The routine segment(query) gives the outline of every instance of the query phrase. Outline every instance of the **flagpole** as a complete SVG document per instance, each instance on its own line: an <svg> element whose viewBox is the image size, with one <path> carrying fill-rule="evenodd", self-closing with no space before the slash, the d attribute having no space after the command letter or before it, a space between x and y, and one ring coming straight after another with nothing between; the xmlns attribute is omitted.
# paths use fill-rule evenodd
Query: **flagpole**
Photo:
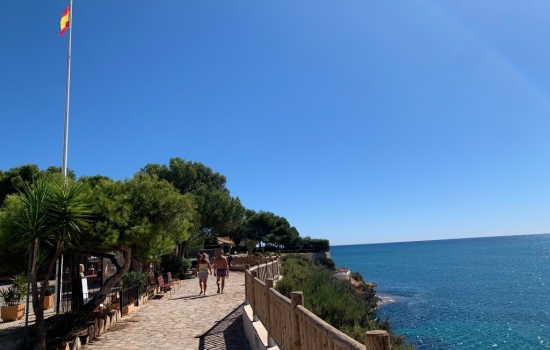
<svg viewBox="0 0 550 350"><path fill-rule="evenodd" d="M62 168L62 172L65 178L67 175L67 164L68 142L68 135L69 113L70 86L70 75L71 53L72 25L73 27L73 11L72 0L70 0L69 9L69 18L68 51L67 62L66 85L65 104L64 127L63 153Z"/></svg>
<svg viewBox="0 0 550 350"><path fill-rule="evenodd" d="M70 0L69 7L69 24L67 64L66 81L65 103L64 124L63 154L62 157L62 173L65 178L67 177L67 166L68 144L69 107L70 95L70 75L71 53L72 32L73 22L73 1ZM61 310L60 306L62 298L62 286L63 264L63 254L61 254L57 262L56 271L57 275L56 282L57 280L56 301L56 313L59 314Z"/></svg>

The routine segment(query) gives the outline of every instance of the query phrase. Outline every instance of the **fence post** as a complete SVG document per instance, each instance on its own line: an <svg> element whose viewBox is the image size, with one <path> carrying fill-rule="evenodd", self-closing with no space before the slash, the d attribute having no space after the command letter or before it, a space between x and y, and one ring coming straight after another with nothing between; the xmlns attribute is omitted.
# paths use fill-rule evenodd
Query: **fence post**
<svg viewBox="0 0 550 350"><path fill-rule="evenodd" d="M246 285L248 278L246 271L250 269L250 265L246 263L245 268L245 297L249 304L251 305L251 301L250 298L252 287L251 285L249 286Z"/></svg>
<svg viewBox="0 0 550 350"><path fill-rule="evenodd" d="M296 312L296 308L299 304L303 306L303 294L301 291L291 292L291 312L292 334L292 339L291 343L292 349L297 350L301 350L300 329L299 324L299 320L298 316Z"/></svg>
<svg viewBox="0 0 550 350"><path fill-rule="evenodd" d="M141 298L141 284L140 280L138 280L138 284L137 297L137 306L139 307L141 303L140 304Z"/></svg>
<svg viewBox="0 0 550 350"><path fill-rule="evenodd" d="M252 279L251 288L251 300L249 301L252 307L254 316L255 315L257 315L255 300L255 280L254 280L257 276L257 269L251 271L251 281Z"/></svg>
<svg viewBox="0 0 550 350"><path fill-rule="evenodd" d="M119 296L120 304L119 302L120 308L120 314L122 318L123 314L123 292L122 287L119 291Z"/></svg>
<svg viewBox="0 0 550 350"><path fill-rule="evenodd" d="M269 289L274 287L274 282L272 278L268 278L265 282L266 292L266 304L265 302L266 314L265 327L268 333L268 339L272 331L271 330L271 326L272 328L270 317L271 319L271 303Z"/></svg>
<svg viewBox="0 0 550 350"><path fill-rule="evenodd" d="M365 338L365 344L366 350L389 350L391 349L389 333L383 330L374 330L366 332Z"/></svg>

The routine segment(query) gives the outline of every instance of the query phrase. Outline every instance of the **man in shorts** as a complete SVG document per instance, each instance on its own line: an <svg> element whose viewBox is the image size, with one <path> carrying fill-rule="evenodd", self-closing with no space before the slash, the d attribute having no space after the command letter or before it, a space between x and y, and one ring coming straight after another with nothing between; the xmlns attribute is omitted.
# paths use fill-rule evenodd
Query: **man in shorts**
<svg viewBox="0 0 550 350"><path fill-rule="evenodd" d="M221 293L223 293L225 284L225 277L229 278L228 274L229 266L227 260L224 256L222 250L220 250L218 254L218 256L215 260L214 265L214 271L215 275L217 278L217 287L218 285L217 293L220 293L220 278L221 280Z"/></svg>

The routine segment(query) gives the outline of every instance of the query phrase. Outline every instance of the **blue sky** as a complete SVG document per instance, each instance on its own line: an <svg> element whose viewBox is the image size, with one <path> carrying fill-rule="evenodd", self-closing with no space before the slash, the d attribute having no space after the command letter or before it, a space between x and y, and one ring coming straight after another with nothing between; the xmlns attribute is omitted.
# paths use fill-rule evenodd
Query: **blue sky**
<svg viewBox="0 0 550 350"><path fill-rule="evenodd" d="M346 1L318 0L282 1L217 0L209 1L168 0L74 0L71 99L68 165L78 176L102 174L119 180L130 176L148 163L166 164L172 156L200 162L227 176L227 187L249 209L270 211L285 217L304 236L328 238L332 245L541 233L549 231L550 155L550 80L549 1ZM30 163L44 167L61 165L67 37L59 37L59 20L68 0L0 2L0 170Z"/></svg>

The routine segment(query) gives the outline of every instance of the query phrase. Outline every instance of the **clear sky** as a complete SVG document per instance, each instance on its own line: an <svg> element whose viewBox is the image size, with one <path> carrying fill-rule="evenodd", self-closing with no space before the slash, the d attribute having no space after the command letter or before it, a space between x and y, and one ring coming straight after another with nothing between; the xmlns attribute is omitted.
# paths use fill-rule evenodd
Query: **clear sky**
<svg viewBox="0 0 550 350"><path fill-rule="evenodd" d="M332 245L541 233L550 231L550 20L550 2L545 0L425 1L308 0L290 1L241 0L74 0L71 98L68 165L78 176L102 174L119 180L131 176L147 163L167 164L171 157L200 162L227 176L227 187L249 209L270 211L287 219L302 235L329 239ZM0 170L31 163L43 169L52 165L61 166L67 38L59 36L59 20L69 0L0 1Z"/></svg>

